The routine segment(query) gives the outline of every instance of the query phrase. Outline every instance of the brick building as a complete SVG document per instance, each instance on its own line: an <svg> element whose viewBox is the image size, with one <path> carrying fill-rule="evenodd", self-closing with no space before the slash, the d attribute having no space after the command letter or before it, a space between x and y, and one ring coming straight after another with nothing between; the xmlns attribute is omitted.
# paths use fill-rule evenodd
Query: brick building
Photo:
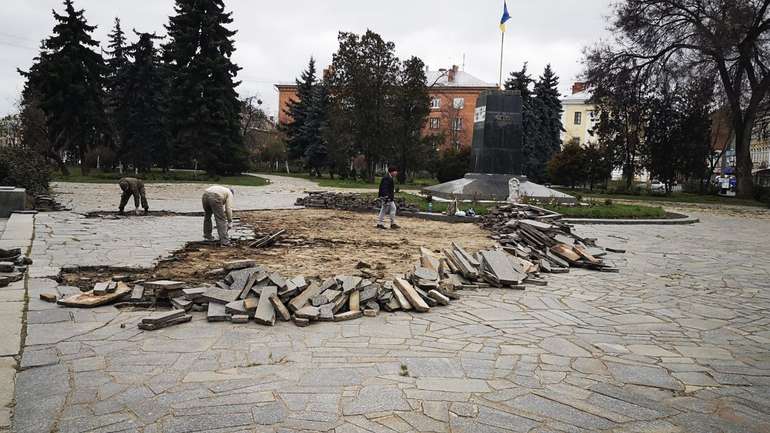
<svg viewBox="0 0 770 433"><path fill-rule="evenodd" d="M423 135L436 135L443 134L445 141L442 145L443 148L453 146L457 148L470 146L472 141L475 105L480 92L487 90L493 90L497 88L496 84L487 83L460 69L455 65L450 69L426 70L426 83L430 98L430 113L423 130ZM290 118L286 113L287 106L289 101L297 98L297 86L293 84L276 84L275 86L279 93L279 110L278 119L281 124L289 123Z"/></svg>

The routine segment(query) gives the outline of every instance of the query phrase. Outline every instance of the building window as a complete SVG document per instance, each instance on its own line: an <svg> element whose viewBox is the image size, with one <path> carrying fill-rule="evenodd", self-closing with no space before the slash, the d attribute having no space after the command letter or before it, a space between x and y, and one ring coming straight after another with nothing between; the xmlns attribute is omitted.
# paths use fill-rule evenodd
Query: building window
<svg viewBox="0 0 770 433"><path fill-rule="evenodd" d="M582 112L575 112L574 115L574 124L576 125L580 125L582 120Z"/></svg>
<svg viewBox="0 0 770 433"><path fill-rule="evenodd" d="M436 130L440 128L440 119L438 118L430 118L430 129Z"/></svg>
<svg viewBox="0 0 770 433"><path fill-rule="evenodd" d="M453 130L458 131L462 130L463 125L462 118L456 118L452 119L452 126Z"/></svg>
<svg viewBox="0 0 770 433"><path fill-rule="evenodd" d="M453 99L453 107L456 109L463 109L464 107L464 98L460 97L457 97Z"/></svg>
<svg viewBox="0 0 770 433"><path fill-rule="evenodd" d="M441 105L441 101L440 98L436 97L432 97L431 100L430 105L431 109L439 109Z"/></svg>

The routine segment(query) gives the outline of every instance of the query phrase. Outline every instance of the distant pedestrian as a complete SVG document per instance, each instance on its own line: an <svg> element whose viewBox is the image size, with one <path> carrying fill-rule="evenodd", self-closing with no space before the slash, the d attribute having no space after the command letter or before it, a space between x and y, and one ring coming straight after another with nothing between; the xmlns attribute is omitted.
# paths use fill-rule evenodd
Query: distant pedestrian
<svg viewBox="0 0 770 433"><path fill-rule="evenodd" d="M231 244L228 234L228 230L232 227L232 215L234 203L234 193L232 189L218 185L214 185L205 190L202 197L202 204L204 212L204 239L209 240L213 240L212 231L213 228L211 218L214 217L221 246L230 246Z"/></svg>
<svg viewBox="0 0 770 433"><path fill-rule="evenodd" d="M135 207L135 214L139 214L140 201L146 215L149 211L149 209L146 197L144 184L142 180L131 177L124 177L119 180L118 184L122 191L119 207L119 214L124 215L124 209L130 197L133 195Z"/></svg>
<svg viewBox="0 0 770 433"><path fill-rule="evenodd" d="M378 196L381 203L381 207L378 218L377 228L382 229L386 229L384 222L386 214L389 216L391 229L398 229L400 226L396 224L395 219L397 208L394 200L395 188L395 178L398 174L398 170L396 167L390 166L387 173L383 177L380 183Z"/></svg>

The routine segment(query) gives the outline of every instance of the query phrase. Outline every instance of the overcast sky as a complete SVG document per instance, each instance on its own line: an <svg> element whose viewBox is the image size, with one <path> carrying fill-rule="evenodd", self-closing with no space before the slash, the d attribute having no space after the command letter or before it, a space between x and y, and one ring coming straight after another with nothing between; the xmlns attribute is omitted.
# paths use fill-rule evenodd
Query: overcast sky
<svg viewBox="0 0 770 433"><path fill-rule="evenodd" d="M237 30L235 61L241 68L239 93L243 96L256 95L263 99L267 111L273 114L277 111L277 93L272 84L293 80L305 67L310 56L316 57L322 67L328 65L337 46L337 32L341 30L360 33L369 28L396 44L397 55L402 59L414 55L422 58L431 70L464 64L467 72L491 83L497 82L500 48L499 20L502 12L502 0L296 0L273 1L225 0L227 8L233 12L233 29ZM506 75L527 60L532 74L538 74L550 62L561 79L561 91L565 94L580 71L582 48L606 37L606 17L610 14L609 0L508 0L511 19L508 23L503 70ZM23 85L16 68L27 69L36 55L39 42L50 34L53 26L52 9L63 10L60 0L3 0L3 12L0 16L0 116L12 111ZM98 26L94 36L104 47L115 16L120 17L124 29L165 33L164 26L173 10L173 0L75 0L75 7L85 9L89 24Z"/></svg>

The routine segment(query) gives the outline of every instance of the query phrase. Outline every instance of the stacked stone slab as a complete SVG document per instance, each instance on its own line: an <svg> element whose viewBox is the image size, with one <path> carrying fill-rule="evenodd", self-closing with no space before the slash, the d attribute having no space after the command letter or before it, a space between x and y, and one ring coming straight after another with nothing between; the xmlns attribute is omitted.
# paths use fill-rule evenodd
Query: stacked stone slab
<svg viewBox="0 0 770 433"><path fill-rule="evenodd" d="M309 192L308 196L297 199L296 205L312 208L338 209L342 210L363 211L378 210L380 207L380 201L374 196L370 194L344 193L324 192ZM395 201L397 206L398 212L402 213L407 212L420 212L416 206L408 204L403 198L396 197Z"/></svg>

